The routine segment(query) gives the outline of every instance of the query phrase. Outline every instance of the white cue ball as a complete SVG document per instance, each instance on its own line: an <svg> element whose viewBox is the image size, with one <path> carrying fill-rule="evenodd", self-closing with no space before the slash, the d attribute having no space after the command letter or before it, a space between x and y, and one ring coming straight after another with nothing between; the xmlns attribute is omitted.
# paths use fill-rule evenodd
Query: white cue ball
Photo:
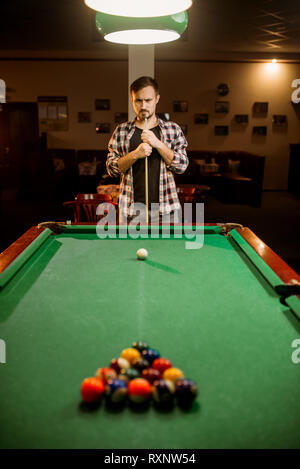
<svg viewBox="0 0 300 469"><path fill-rule="evenodd" d="M136 254L137 254L137 258L140 260L145 260L148 256L148 251L146 249L142 248L138 250Z"/></svg>

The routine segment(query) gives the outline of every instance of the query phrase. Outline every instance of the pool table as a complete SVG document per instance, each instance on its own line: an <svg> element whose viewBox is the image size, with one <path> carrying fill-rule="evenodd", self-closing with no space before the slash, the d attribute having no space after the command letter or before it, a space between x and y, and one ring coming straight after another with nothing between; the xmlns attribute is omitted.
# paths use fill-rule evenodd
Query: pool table
<svg viewBox="0 0 300 469"><path fill-rule="evenodd" d="M236 225L209 224L201 227L204 243L187 250L187 238L183 226L181 238L171 226L169 237L160 226L156 235L135 239L115 228L116 237L98 238L95 225L74 225L52 223L33 227L0 255L0 338L6 354L0 366L0 448L83 448L128 449L151 448L163 449L238 448L300 448L300 347L295 348L300 338L300 315L299 276L248 228ZM107 406L104 400L96 410L81 404L80 383L101 367L105 367L135 340L142 340L157 349L198 386L198 397L187 411L175 405L172 409L159 409L151 403L148 407L137 408L127 405L120 409ZM147 248L150 257L144 261L136 260L136 251L141 247Z"/></svg>

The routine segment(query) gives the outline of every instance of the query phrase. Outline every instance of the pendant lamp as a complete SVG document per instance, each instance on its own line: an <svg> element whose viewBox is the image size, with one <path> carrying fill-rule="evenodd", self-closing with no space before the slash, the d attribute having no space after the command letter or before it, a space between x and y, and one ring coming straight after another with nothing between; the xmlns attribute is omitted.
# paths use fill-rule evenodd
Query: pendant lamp
<svg viewBox="0 0 300 469"><path fill-rule="evenodd" d="M104 39L110 42L124 44L155 44L169 42L178 39L185 30L188 23L188 13L184 11L176 14L158 17L150 17L136 18L110 15L98 12L96 14L96 25L98 32L104 35Z"/></svg>
<svg viewBox="0 0 300 469"><path fill-rule="evenodd" d="M152 17L169 15L181 12L188 9L192 4L192 0L84 0L87 6L95 10L103 13L117 16L136 17Z"/></svg>

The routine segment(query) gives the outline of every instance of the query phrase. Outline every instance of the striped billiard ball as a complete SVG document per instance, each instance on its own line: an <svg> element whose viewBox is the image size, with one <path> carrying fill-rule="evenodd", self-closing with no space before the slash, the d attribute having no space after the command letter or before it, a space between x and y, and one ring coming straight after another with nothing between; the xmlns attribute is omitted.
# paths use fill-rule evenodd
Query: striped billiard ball
<svg viewBox="0 0 300 469"><path fill-rule="evenodd" d="M175 388L174 384L170 381L164 379L155 380L152 386L152 396L154 400L157 404L163 405L167 405L173 403Z"/></svg>
<svg viewBox="0 0 300 469"><path fill-rule="evenodd" d="M127 387L127 383L124 381L120 379L116 378L116 379L109 380L106 385L105 391L107 400L108 403L117 404L123 403L127 397L128 392Z"/></svg>

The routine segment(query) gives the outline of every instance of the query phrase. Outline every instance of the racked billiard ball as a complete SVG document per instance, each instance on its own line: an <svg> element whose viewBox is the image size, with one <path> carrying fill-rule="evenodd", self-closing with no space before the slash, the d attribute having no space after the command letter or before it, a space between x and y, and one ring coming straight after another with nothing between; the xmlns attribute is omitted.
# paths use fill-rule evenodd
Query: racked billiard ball
<svg viewBox="0 0 300 469"><path fill-rule="evenodd" d="M146 369L150 367L150 363L145 359L144 358L140 358L134 362L132 366L141 373L144 369Z"/></svg>
<svg viewBox="0 0 300 469"><path fill-rule="evenodd" d="M121 357L111 360L110 367L111 368L116 371L117 374L119 374L123 368L124 369L131 367L129 361Z"/></svg>
<svg viewBox="0 0 300 469"><path fill-rule="evenodd" d="M134 368L128 368L126 369L122 369L120 375L119 373L119 377L126 378L128 382L132 380L140 377L140 374L138 370Z"/></svg>
<svg viewBox="0 0 300 469"><path fill-rule="evenodd" d="M105 390L105 387L103 381L99 379L94 377L89 377L91 378L86 378L82 383L81 388L81 392L82 400L87 403L92 403L99 402Z"/></svg>
<svg viewBox="0 0 300 469"><path fill-rule="evenodd" d="M151 365L154 360L160 357L160 353L155 349L149 348L144 350L143 350L142 354L142 358L146 359L150 364Z"/></svg>
<svg viewBox="0 0 300 469"><path fill-rule="evenodd" d="M184 376L182 371L181 370L177 368L172 367L167 369L166 369L163 374L163 379L165 379L174 382L178 380L178 379L182 379Z"/></svg>
<svg viewBox="0 0 300 469"><path fill-rule="evenodd" d="M99 368L96 373L95 377L102 380L104 383L105 385L109 379L113 379L117 377L117 374L115 370L111 368Z"/></svg>
<svg viewBox="0 0 300 469"><path fill-rule="evenodd" d="M151 398L151 384L146 380L142 378L136 378L138 379L133 379L128 385L128 396L131 401L135 403L143 403Z"/></svg>
<svg viewBox="0 0 300 469"><path fill-rule="evenodd" d="M196 384L191 380L185 379L180 379L176 381L175 386L175 393L177 400L178 404L183 407L189 407L197 396L198 392Z"/></svg>
<svg viewBox="0 0 300 469"><path fill-rule="evenodd" d="M174 384L170 381L164 379L155 380L152 386L152 396L155 402L161 405L169 404L173 402L175 390L175 388Z"/></svg>
<svg viewBox="0 0 300 469"><path fill-rule="evenodd" d="M127 397L127 383L117 378L108 381L105 388L105 391L108 403L117 404L124 402Z"/></svg>
<svg viewBox="0 0 300 469"><path fill-rule="evenodd" d="M162 378L161 374L159 371L152 368L147 368L142 371L141 376L152 384L154 381Z"/></svg>
<svg viewBox="0 0 300 469"><path fill-rule="evenodd" d="M121 357L125 359L131 364L141 357L141 355L139 351L135 348L126 348L128 349L124 349L121 354Z"/></svg>
<svg viewBox="0 0 300 469"><path fill-rule="evenodd" d="M158 358L154 360L152 364L152 368L157 369L161 373L163 374L165 370L172 367L172 365L170 361L168 359L164 358Z"/></svg>
<svg viewBox="0 0 300 469"><path fill-rule="evenodd" d="M147 344L147 343L141 341L137 341L132 344L132 347L136 349L141 353L146 349L150 347Z"/></svg>

